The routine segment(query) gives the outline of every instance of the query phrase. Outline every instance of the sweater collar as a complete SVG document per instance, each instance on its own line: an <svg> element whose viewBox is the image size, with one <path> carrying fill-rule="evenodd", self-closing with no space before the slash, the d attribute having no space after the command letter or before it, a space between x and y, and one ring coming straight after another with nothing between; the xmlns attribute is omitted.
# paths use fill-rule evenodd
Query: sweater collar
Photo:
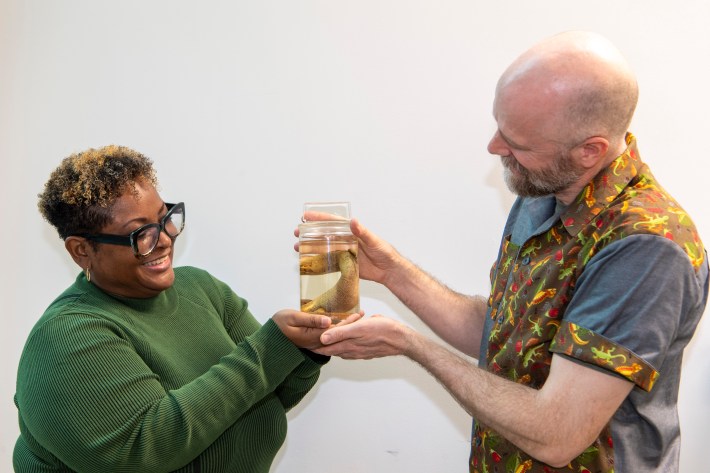
<svg viewBox="0 0 710 473"><path fill-rule="evenodd" d="M176 290L173 286L163 291L154 297L148 298L131 298L108 293L104 291L88 281L82 272L77 277L76 284L79 288L95 297L102 299L120 303L137 312L146 313L144 314L165 315L172 314L177 307L178 301L178 295Z"/></svg>

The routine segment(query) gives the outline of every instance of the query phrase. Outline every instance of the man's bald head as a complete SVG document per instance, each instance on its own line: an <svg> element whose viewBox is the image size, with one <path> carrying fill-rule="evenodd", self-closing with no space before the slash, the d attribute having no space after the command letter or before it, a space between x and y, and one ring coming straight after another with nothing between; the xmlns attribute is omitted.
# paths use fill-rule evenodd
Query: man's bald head
<svg viewBox="0 0 710 473"><path fill-rule="evenodd" d="M619 140L626 132L634 112L638 97L638 89L635 77L625 59L612 43L597 34L584 32L565 32L547 39L537 44L517 58L504 73L498 83L496 94L497 105L528 107L531 120L540 120L542 132L550 139L569 145L583 140L590 136L603 136L613 142Z"/></svg>

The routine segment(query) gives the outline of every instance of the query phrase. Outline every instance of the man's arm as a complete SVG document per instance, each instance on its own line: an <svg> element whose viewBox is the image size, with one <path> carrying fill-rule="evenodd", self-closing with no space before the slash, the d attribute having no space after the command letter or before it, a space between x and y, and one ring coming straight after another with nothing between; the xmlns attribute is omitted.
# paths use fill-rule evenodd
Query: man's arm
<svg viewBox="0 0 710 473"><path fill-rule="evenodd" d="M403 354L420 364L438 380L469 414L499 433L531 456L554 467L564 466L586 449L596 438L633 387L631 382L619 377L601 372L558 355L553 356L549 377L543 388L537 390L505 379L481 369L475 365L400 323L384 317L377 316L343 327L336 327L326 332L320 339L327 345L319 353L354 359L365 359Z"/></svg>
<svg viewBox="0 0 710 473"><path fill-rule="evenodd" d="M553 355L549 378L543 387L538 390L513 382L481 369L433 342L417 334L406 355L420 364L438 380L470 415L491 428L533 457L554 467L563 467L589 447L633 388L633 383L623 378L599 371L559 355Z"/></svg>
<svg viewBox="0 0 710 473"><path fill-rule="evenodd" d="M474 357L479 357L480 342L487 308L486 298L479 296L466 296L450 289L405 258L390 244L372 233L356 219L351 219L350 224L351 231L358 239L358 265L360 278L383 284L437 334L448 343L462 352ZM304 221L316 221L333 217L319 212L304 212ZM299 237L299 230L295 229L294 235ZM299 246L297 242L293 247L298 251Z"/></svg>
<svg viewBox="0 0 710 473"><path fill-rule="evenodd" d="M351 230L359 240L358 262L360 271L360 277L383 284L438 335L449 344L470 356L479 357L479 347L487 305L485 297L464 295L450 289L397 252L395 248L372 233L354 218L351 222Z"/></svg>

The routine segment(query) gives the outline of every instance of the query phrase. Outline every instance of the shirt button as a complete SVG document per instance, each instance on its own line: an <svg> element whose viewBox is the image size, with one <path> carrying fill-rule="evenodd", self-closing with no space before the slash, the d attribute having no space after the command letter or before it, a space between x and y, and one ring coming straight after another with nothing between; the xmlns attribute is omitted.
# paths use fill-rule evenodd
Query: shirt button
<svg viewBox="0 0 710 473"><path fill-rule="evenodd" d="M521 263L523 265L528 265L530 262L530 258L529 256L525 256L522 260Z"/></svg>

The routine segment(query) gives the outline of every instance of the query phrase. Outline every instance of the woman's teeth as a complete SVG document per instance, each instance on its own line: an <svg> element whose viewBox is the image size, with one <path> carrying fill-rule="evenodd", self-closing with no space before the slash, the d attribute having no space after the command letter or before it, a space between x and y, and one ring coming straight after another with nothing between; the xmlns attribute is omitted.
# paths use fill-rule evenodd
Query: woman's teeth
<svg viewBox="0 0 710 473"><path fill-rule="evenodd" d="M168 258L167 254L166 256L163 257L149 262L144 263L143 265L148 266L154 266L159 265L166 261Z"/></svg>

